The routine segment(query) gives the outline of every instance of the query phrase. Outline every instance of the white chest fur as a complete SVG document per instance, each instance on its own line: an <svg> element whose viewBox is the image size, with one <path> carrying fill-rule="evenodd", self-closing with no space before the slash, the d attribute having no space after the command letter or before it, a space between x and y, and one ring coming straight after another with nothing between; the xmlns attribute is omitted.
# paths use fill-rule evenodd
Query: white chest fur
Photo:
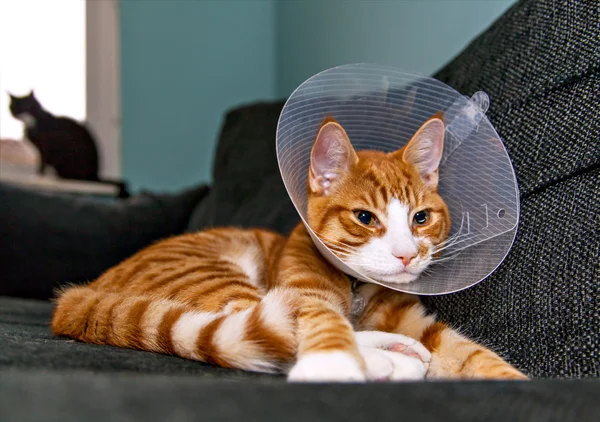
<svg viewBox="0 0 600 422"><path fill-rule="evenodd" d="M31 114L27 113L22 113L18 115L17 114L16 118L21 121L23 122L26 127L26 128L31 129L35 127L36 123L36 119Z"/></svg>

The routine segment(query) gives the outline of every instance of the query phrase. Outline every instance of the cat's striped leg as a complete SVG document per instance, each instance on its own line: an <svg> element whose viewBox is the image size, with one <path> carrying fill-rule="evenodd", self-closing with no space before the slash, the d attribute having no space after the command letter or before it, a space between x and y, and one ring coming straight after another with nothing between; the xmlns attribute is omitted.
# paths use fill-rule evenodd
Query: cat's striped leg
<svg viewBox="0 0 600 422"><path fill-rule="evenodd" d="M297 362L288 375L289 380L295 382L324 382L328 381L337 382L354 382L366 380L365 363L355 341L352 327L347 319L342 316L341 309L330 301L308 295L304 292L305 296L299 299L297 319Z"/></svg>
<svg viewBox="0 0 600 422"><path fill-rule="evenodd" d="M439 379L507 379L526 380L527 377L492 351L464 337L445 324L436 320L433 315L427 315L425 308L417 296L402 293L367 283L360 288L360 293L367 301L367 305L358 325L358 330L376 330L394 333L399 333L418 340L431 352L432 356L426 378Z"/></svg>
<svg viewBox="0 0 600 422"><path fill-rule="evenodd" d="M277 284L285 288L296 298L297 320L297 362L288 374L288 379L293 382L357 382L366 380L366 365L356 343L353 327L346 316L350 310L351 287L346 277L335 270L320 256L301 223L293 232L284 248L279 264L279 271L277 275Z"/></svg>

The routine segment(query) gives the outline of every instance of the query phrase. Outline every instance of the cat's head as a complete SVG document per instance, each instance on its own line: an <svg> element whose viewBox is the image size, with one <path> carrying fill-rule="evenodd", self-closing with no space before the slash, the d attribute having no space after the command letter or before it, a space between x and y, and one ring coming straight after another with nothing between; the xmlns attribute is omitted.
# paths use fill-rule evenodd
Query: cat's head
<svg viewBox="0 0 600 422"><path fill-rule="evenodd" d="M20 97L9 94L10 98L10 110L15 119L24 114L34 115L34 114L42 109L42 106L36 98L33 89L30 93L24 96Z"/></svg>
<svg viewBox="0 0 600 422"><path fill-rule="evenodd" d="M427 120L402 149L389 153L374 151L355 151L343 127L330 117L324 120L312 147L308 181L308 223L325 244L343 261L361 273L379 281L394 283L408 283L414 281L433 260L434 247L447 238L450 227L450 217L446 204L437 193L439 164L442 155L445 127L440 113Z"/></svg>

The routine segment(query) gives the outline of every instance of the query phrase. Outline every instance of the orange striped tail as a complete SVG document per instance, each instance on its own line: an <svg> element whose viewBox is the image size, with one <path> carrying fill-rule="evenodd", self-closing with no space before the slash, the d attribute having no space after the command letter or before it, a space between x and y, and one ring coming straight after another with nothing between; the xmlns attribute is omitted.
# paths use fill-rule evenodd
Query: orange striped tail
<svg viewBox="0 0 600 422"><path fill-rule="evenodd" d="M90 343L111 345L174 355L226 367L262 372L280 372L293 361L296 352L295 335L295 322L291 308L283 292L276 290L271 291L257 304L237 312L200 312L178 302L141 296L132 297L121 294L95 290L90 286L68 288L58 298L52 322L52 329L55 334Z"/></svg>

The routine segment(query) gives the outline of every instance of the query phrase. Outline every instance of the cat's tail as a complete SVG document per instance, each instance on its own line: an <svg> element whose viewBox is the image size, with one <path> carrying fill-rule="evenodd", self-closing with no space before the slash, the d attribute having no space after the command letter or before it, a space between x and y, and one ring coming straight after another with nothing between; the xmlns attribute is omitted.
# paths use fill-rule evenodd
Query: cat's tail
<svg viewBox="0 0 600 422"><path fill-rule="evenodd" d="M293 360L296 352L295 335L295 321L288 297L283 291L272 290L259 302L245 310L234 312L199 312L184 304L159 298L135 297L98 290L88 286L73 286L62 291L57 300L52 322L52 329L56 335L69 337L89 343L104 344L169 354L222 366L262 372L278 372L284 370Z"/></svg>

